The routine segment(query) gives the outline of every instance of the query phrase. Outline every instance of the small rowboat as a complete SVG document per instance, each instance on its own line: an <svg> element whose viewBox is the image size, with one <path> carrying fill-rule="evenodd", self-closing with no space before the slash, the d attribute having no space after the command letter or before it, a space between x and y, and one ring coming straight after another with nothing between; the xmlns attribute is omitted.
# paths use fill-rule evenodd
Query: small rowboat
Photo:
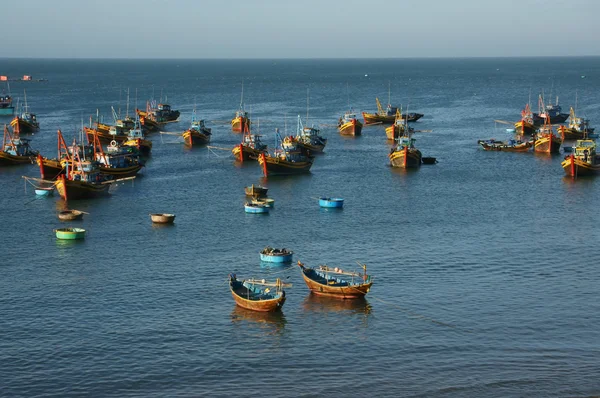
<svg viewBox="0 0 600 398"><path fill-rule="evenodd" d="M61 211L58 213L58 217L60 220L67 221L79 220L83 218L83 216L84 212L77 210L63 210L65 211Z"/></svg>
<svg viewBox="0 0 600 398"><path fill-rule="evenodd" d="M248 213L258 214L259 213L269 213L269 207L268 207L264 204L257 204L249 202L245 204L245 212Z"/></svg>
<svg viewBox="0 0 600 398"><path fill-rule="evenodd" d="M54 230L58 239L67 240L75 240L84 239L85 237L86 230L81 228L62 228Z"/></svg>
<svg viewBox="0 0 600 398"><path fill-rule="evenodd" d="M229 274L229 280L230 290L235 301L238 306L254 311L269 312L276 311L281 309L286 299L283 287L291 287L291 284L282 283L279 278L274 282L268 282L264 280L260 280L250 279L241 281L237 279L235 274Z"/></svg>
<svg viewBox="0 0 600 398"><path fill-rule="evenodd" d="M319 203L320 207L325 208L341 208L343 207L344 199L342 198L336 198L323 197L319 198Z"/></svg>
<svg viewBox="0 0 600 398"><path fill-rule="evenodd" d="M274 206L274 199L268 198L253 198L252 201L253 204L260 204L264 205L269 208L273 208Z"/></svg>
<svg viewBox="0 0 600 398"><path fill-rule="evenodd" d="M284 248L278 249L267 246L259 253L260 255L261 261L277 263L288 263L292 261L293 252L288 250Z"/></svg>
<svg viewBox="0 0 600 398"><path fill-rule="evenodd" d="M245 187L245 193L247 196L258 197L256 198L266 197L267 195L268 188L260 186L255 186L253 183L250 187Z"/></svg>
<svg viewBox="0 0 600 398"><path fill-rule="evenodd" d="M153 223L167 224L171 224L173 223L175 218L175 214L155 213L154 214L150 214L151 219Z"/></svg>
<svg viewBox="0 0 600 398"><path fill-rule="evenodd" d="M297 263L301 270L304 281L313 294L346 299L354 299L364 297L369 291L372 285L371 276L366 274L366 265L362 265L364 273L348 272L336 267L332 268L325 265L321 265L313 268L307 267L299 261Z"/></svg>
<svg viewBox="0 0 600 398"><path fill-rule="evenodd" d="M437 163L437 159L434 157L422 157L421 159L423 164L435 164Z"/></svg>
<svg viewBox="0 0 600 398"><path fill-rule="evenodd" d="M54 192L54 187L44 188L39 187L41 188L35 188L35 194L39 196L52 196Z"/></svg>

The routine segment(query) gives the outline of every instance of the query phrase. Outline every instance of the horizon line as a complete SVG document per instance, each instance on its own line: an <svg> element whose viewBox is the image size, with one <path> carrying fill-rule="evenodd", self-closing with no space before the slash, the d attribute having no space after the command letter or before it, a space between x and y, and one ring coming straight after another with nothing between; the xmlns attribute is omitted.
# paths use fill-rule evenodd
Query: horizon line
<svg viewBox="0 0 600 398"><path fill-rule="evenodd" d="M243 60L247 61L274 60L361 60L420 60L426 59L430 60L439 59L524 59L547 58L598 58L600 55L531 55L521 56L516 55L512 56L426 56L404 57L301 57L277 58L273 57L235 58L216 57L196 58L174 57L170 58L164 57L159 58L145 57L135 57L131 58L123 57L6 57L0 56L0 60L154 60L168 60L219 61L236 61Z"/></svg>

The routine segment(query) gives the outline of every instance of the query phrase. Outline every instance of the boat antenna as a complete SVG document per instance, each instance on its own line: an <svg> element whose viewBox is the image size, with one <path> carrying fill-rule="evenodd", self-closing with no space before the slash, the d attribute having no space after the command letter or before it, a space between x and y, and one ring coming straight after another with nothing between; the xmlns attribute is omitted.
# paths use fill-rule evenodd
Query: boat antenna
<svg viewBox="0 0 600 398"><path fill-rule="evenodd" d="M28 112L28 107L26 95L26 91L24 88L24 103L25 101L24 110L25 108L24 112Z"/></svg>
<svg viewBox="0 0 600 398"><path fill-rule="evenodd" d="M348 109L350 110L349 92L349 87L348 82L346 83L347 95Z"/></svg>
<svg viewBox="0 0 600 398"><path fill-rule="evenodd" d="M287 113L284 113L284 132L287 137Z"/></svg>
<svg viewBox="0 0 600 398"><path fill-rule="evenodd" d="M119 86L119 99L118 114L118 118L121 119L121 108L122 92L122 88L123 87Z"/></svg>
<svg viewBox="0 0 600 398"><path fill-rule="evenodd" d="M240 106L240 110L243 110L244 109L243 104L244 85L244 82L242 78L242 86L241 95Z"/></svg>
<svg viewBox="0 0 600 398"><path fill-rule="evenodd" d="M391 82L392 81L388 80L388 105L391 106Z"/></svg>
<svg viewBox="0 0 600 398"><path fill-rule="evenodd" d="M129 110L129 101L130 95L129 97L130 90L128 86L127 93L127 97L126 114L126 118L130 117L129 116L128 114Z"/></svg>
<svg viewBox="0 0 600 398"><path fill-rule="evenodd" d="M308 126L309 114L309 88L307 88L307 111L306 122Z"/></svg>

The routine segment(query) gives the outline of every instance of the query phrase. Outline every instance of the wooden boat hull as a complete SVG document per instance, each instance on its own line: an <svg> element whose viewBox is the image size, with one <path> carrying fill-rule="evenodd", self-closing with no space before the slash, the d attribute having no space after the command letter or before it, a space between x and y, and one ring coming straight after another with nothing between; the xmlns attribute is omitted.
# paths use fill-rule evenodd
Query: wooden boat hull
<svg viewBox="0 0 600 398"><path fill-rule="evenodd" d="M381 115L376 113L372 113L362 112L363 117L365 125L376 124L391 124L395 122L396 118L396 114L390 115ZM414 122L418 120L425 115L417 113L409 113L408 115L404 114L401 117L409 122Z"/></svg>
<svg viewBox="0 0 600 398"><path fill-rule="evenodd" d="M183 138L186 145L191 146L199 146L208 144L210 141L210 136L196 131L192 131L188 130L183 133Z"/></svg>
<svg viewBox="0 0 600 398"><path fill-rule="evenodd" d="M355 299L364 298L369 291L372 285L372 281L364 284L345 286L332 286L320 283L310 278L306 275L307 269L302 267L302 275L305 282L310 291L316 295L332 297L342 299Z"/></svg>
<svg viewBox="0 0 600 398"><path fill-rule="evenodd" d="M65 200L75 200L90 199L107 196L109 195L109 188L110 184L94 184L83 181L75 181L66 179L63 174L59 180L58 178L56 187L61 197Z"/></svg>
<svg viewBox="0 0 600 398"><path fill-rule="evenodd" d="M150 155L152 148L152 141L144 139L139 138L135 138L133 139L129 139L123 142L122 146L134 147L132 148L137 148L140 154L146 156Z"/></svg>
<svg viewBox="0 0 600 398"><path fill-rule="evenodd" d="M304 153L308 156L311 156L316 153L323 153L325 148L326 144L313 144L307 143L300 141L296 141L297 145L302 151Z"/></svg>
<svg viewBox="0 0 600 398"><path fill-rule="evenodd" d="M578 159L571 155L566 157L564 161L561 164L567 176L573 176L571 177L582 176L587 176L596 175L600 174L600 164L593 164L583 161L585 160Z"/></svg>
<svg viewBox="0 0 600 398"><path fill-rule="evenodd" d="M291 175L309 173L312 166L312 160L299 162L291 162L269 156L260 156L258 159L259 163L263 168L263 173L265 177L272 175Z"/></svg>
<svg viewBox="0 0 600 398"><path fill-rule="evenodd" d="M1 151L0 152L0 166L12 166L28 164L32 164L36 157L35 155L29 156L18 156L14 155Z"/></svg>
<svg viewBox="0 0 600 398"><path fill-rule="evenodd" d="M238 286L238 283L230 281L230 290L233 298L236 304L241 307L249 310L263 312L271 312L279 310L282 308L285 302L286 298L284 293L274 298L270 299L258 300L248 299L246 294L248 290L247 288ZM251 293L249 297L253 297Z"/></svg>
<svg viewBox="0 0 600 398"><path fill-rule="evenodd" d="M132 177L137 175L139 171L144 167L140 163L135 165L126 167L119 168L115 167L98 167L98 171L103 174L110 177L115 179L122 178Z"/></svg>
<svg viewBox="0 0 600 398"><path fill-rule="evenodd" d="M68 221L81 220L83 217L83 212L76 210L66 210L58 213L58 218L63 221Z"/></svg>
<svg viewBox="0 0 600 398"><path fill-rule="evenodd" d="M594 132L594 129L592 128L584 132L583 131L579 131L573 128L568 128L564 126L559 126L558 131L563 139L564 140L571 140L584 139L586 135L588 136Z"/></svg>
<svg viewBox="0 0 600 398"><path fill-rule="evenodd" d="M48 180L52 181L57 179L60 175L64 174L65 170L61 162L55 159L49 159L38 156L36 161L40 169L40 174L42 179Z"/></svg>
<svg viewBox="0 0 600 398"><path fill-rule="evenodd" d="M350 136L356 136L361 135L363 124L359 121L355 119L353 119L353 120L343 124L342 125L338 127L338 130L341 135Z"/></svg>
<svg viewBox="0 0 600 398"><path fill-rule="evenodd" d="M250 131L250 120L247 118L243 117L239 116L241 117L235 117L231 122L231 127L233 132L241 133Z"/></svg>
<svg viewBox="0 0 600 398"><path fill-rule="evenodd" d="M150 214L151 220L153 223L166 224L171 224L173 223L176 216L175 214L154 213L156 214Z"/></svg>
<svg viewBox="0 0 600 398"><path fill-rule="evenodd" d="M130 138L126 135L114 135L107 132L104 132L86 127L84 127L84 131L86 134L89 142L94 142L94 135L97 135L98 139L102 145L106 145L110 144L113 140L118 143L122 143L128 140Z"/></svg>
<svg viewBox="0 0 600 398"><path fill-rule="evenodd" d="M517 122L514 124L515 130L515 132L520 134L523 135L530 135L534 134L536 129L535 125L524 120L520 120L522 121Z"/></svg>
<svg viewBox="0 0 600 398"><path fill-rule="evenodd" d="M516 152L526 152L530 150L533 145L532 141L513 145L509 145L499 142L494 144L489 142L483 141L479 141L479 143L484 150L489 151L493 151Z"/></svg>
<svg viewBox="0 0 600 398"><path fill-rule="evenodd" d="M235 158L241 161L254 160L258 159L261 154L267 152L265 151L257 150L246 145L241 144L236 146L231 150Z"/></svg>
<svg viewBox="0 0 600 398"><path fill-rule="evenodd" d="M77 240L84 239L85 237L86 230L81 228L61 228L55 230L56 236L58 239L69 240Z"/></svg>
<svg viewBox="0 0 600 398"><path fill-rule="evenodd" d="M248 196L259 197L257 198L265 197L267 196L268 188L259 186L257 186L251 185L253 186L245 187L245 194Z"/></svg>
<svg viewBox="0 0 600 398"><path fill-rule="evenodd" d="M550 124L558 124L563 123L568 119L570 115L565 113L560 113L560 114L553 116L550 117ZM534 113L533 116L533 121L535 126L540 126L544 124L545 120L546 119L538 115L540 114Z"/></svg>
<svg viewBox="0 0 600 398"><path fill-rule="evenodd" d="M422 156L420 151L416 149L409 150L408 148L404 148L404 149L397 151L392 152L389 156L390 164L392 167L401 168L417 168L421 166L422 160L421 161Z"/></svg>
<svg viewBox="0 0 600 398"><path fill-rule="evenodd" d="M554 136L550 137L545 136L535 140L534 145L534 152L543 153L559 153L560 147L563 141L559 138Z"/></svg>
<svg viewBox="0 0 600 398"><path fill-rule="evenodd" d="M39 125L34 124L30 122L19 117L15 117L10 123L13 129L16 134L29 134L37 132L39 129Z"/></svg>

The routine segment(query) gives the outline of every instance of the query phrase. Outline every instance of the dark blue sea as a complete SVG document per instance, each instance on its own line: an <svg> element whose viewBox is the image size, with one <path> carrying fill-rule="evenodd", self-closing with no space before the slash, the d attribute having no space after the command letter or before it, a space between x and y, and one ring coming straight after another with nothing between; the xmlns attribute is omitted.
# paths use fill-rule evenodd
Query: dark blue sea
<svg viewBox="0 0 600 398"><path fill-rule="evenodd" d="M554 103L557 95L565 113L572 106L600 129L600 58L589 58L328 60L0 60L0 74L15 78L26 74L47 81L11 82L10 91L22 104L25 90L30 111L37 114L42 130L31 137L31 145L45 156L55 157L58 128L70 142L97 111L111 122L111 105L124 116L130 91L129 111L159 97L183 113L179 122L165 127L171 133L187 129L194 108L213 130L212 148L186 149L174 135L152 134L153 154L139 178L113 186L109 198L69 203L70 207L88 212L83 221L65 224L88 229L84 242L57 241L52 230L64 226L55 214L66 206L58 196L39 200L22 176L40 177L36 165L0 169L0 245L0 397L225 397L236 396L365 397L587 397L600 395L600 213L600 178L566 178L560 165L563 155L546 156L529 153L489 153L478 148L477 139L508 139L507 126L493 120L516 121L530 97L535 111L539 93ZM243 81L245 106L264 140L273 147L276 131L295 133L297 115L307 118L329 139L323 156L318 156L309 175L264 179L257 163L236 164L228 150L241 141L230 129L229 122L240 103ZM376 111L375 97L385 105L390 94L392 104L426 115L414 124L416 143L425 156L435 156L439 163L408 172L389 168L387 158L390 148L382 126L365 127L360 138L340 137L334 125L350 106L356 111ZM366 263L375 283L364 301L327 300L309 295L297 266L275 267L261 264L258 252L267 245L292 249L296 261L358 269L357 261ZM280 278L292 284L282 313L262 314L236 308L226 282L231 271L241 277ZM244 214L244 187L253 183L267 186L276 206L267 216ZM342 211L322 211L314 198L323 195L346 198ZM176 213L173 227L152 226L148 213Z"/></svg>

